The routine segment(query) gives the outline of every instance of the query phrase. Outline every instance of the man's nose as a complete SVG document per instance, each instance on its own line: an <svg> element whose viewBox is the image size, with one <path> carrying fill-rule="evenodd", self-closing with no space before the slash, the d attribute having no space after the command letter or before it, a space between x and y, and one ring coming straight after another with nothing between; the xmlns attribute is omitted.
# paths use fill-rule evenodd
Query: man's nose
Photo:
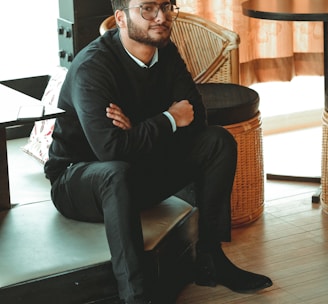
<svg viewBox="0 0 328 304"><path fill-rule="evenodd" d="M157 15L155 19L157 22L160 21L166 21L167 19L167 14L164 13L160 7Z"/></svg>

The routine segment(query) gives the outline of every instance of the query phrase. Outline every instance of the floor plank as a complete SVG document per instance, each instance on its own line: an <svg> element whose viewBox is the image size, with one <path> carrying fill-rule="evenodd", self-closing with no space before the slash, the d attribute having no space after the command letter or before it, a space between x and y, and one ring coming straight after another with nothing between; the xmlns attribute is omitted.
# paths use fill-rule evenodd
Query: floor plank
<svg viewBox="0 0 328 304"><path fill-rule="evenodd" d="M176 304L189 304L236 303L240 304L247 303L304 303L319 304L328 302L328 215L323 213L319 204L311 204L312 191L317 185L304 183L268 181L266 187L281 191L266 201L265 210L261 218L254 223L245 227L234 229L232 233L233 242L224 244L224 249L227 254L236 264L245 269L265 274L271 277L274 283L272 287L254 294L241 294L233 292L222 286L211 288L201 287L190 283L180 294Z"/></svg>

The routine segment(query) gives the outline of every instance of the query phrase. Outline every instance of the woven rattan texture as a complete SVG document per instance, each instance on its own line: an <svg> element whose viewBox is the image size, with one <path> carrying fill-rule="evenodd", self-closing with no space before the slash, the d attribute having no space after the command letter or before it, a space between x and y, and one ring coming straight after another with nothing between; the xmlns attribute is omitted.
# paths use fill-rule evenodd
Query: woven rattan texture
<svg viewBox="0 0 328 304"><path fill-rule="evenodd" d="M328 169L328 112L324 110L322 118L323 129L322 146L322 154L321 175L321 195L320 197L322 209L327 215L328 213L328 173L327 175Z"/></svg>
<svg viewBox="0 0 328 304"><path fill-rule="evenodd" d="M263 147L261 121L260 112L254 118L240 123L226 126L225 127L234 137L238 144L238 157L236 173L231 199L232 217L232 222L233 228L251 223L258 219L262 215L264 208L264 186L263 153Z"/></svg>
<svg viewBox="0 0 328 304"><path fill-rule="evenodd" d="M174 23L171 36L172 41L176 44L182 57L186 63L187 67L196 83L220 82L229 83L238 83L234 74L239 64L238 56L233 56L233 51L237 52L239 44L239 37L236 33L225 28L219 25L191 14L184 13L180 13L178 18Z"/></svg>

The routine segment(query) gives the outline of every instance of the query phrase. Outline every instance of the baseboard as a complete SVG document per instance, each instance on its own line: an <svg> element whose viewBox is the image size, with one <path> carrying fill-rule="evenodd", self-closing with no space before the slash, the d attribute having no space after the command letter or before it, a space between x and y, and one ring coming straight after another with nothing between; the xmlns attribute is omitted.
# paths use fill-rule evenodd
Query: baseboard
<svg viewBox="0 0 328 304"><path fill-rule="evenodd" d="M99 299L104 298L111 299L110 303L114 304L119 303L116 286L116 282L113 276L110 262L106 262L72 271L24 282L6 287L0 289L0 302L8 304L24 304L28 303L39 304L54 304L91 303Z"/></svg>
<svg viewBox="0 0 328 304"><path fill-rule="evenodd" d="M289 113L268 117L262 117L262 129L264 135L269 135L278 133L291 131L306 128L317 127L322 125L321 119L323 110L321 109L315 109L301 112Z"/></svg>

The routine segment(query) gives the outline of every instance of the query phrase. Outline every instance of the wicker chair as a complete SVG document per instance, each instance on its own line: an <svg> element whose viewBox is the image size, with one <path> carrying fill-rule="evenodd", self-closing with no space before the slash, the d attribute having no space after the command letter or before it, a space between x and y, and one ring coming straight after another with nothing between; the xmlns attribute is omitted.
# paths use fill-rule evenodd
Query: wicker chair
<svg viewBox="0 0 328 304"><path fill-rule="evenodd" d="M178 17L174 24L171 36L172 41L177 45L179 51L196 83L220 82L229 83L239 83L239 56L238 52L239 36L235 33L219 25L192 14L180 12ZM101 23L100 28L100 33L102 34L109 29L115 27L116 25L114 16L110 16ZM205 50L204 45L207 46Z"/></svg>
<svg viewBox="0 0 328 304"><path fill-rule="evenodd" d="M177 47L201 93L210 118L209 124L222 125L234 136L238 144L238 162L231 200L232 214L232 223L233 227L241 226L252 222L259 218L263 212L264 206L264 178L262 144L262 134L260 113L258 109L259 97L255 91L239 85L239 38L238 34L210 21L189 13L180 12L178 17L173 26L171 38ZM116 26L114 17L110 16L100 24L100 33L104 34L107 30Z"/></svg>

